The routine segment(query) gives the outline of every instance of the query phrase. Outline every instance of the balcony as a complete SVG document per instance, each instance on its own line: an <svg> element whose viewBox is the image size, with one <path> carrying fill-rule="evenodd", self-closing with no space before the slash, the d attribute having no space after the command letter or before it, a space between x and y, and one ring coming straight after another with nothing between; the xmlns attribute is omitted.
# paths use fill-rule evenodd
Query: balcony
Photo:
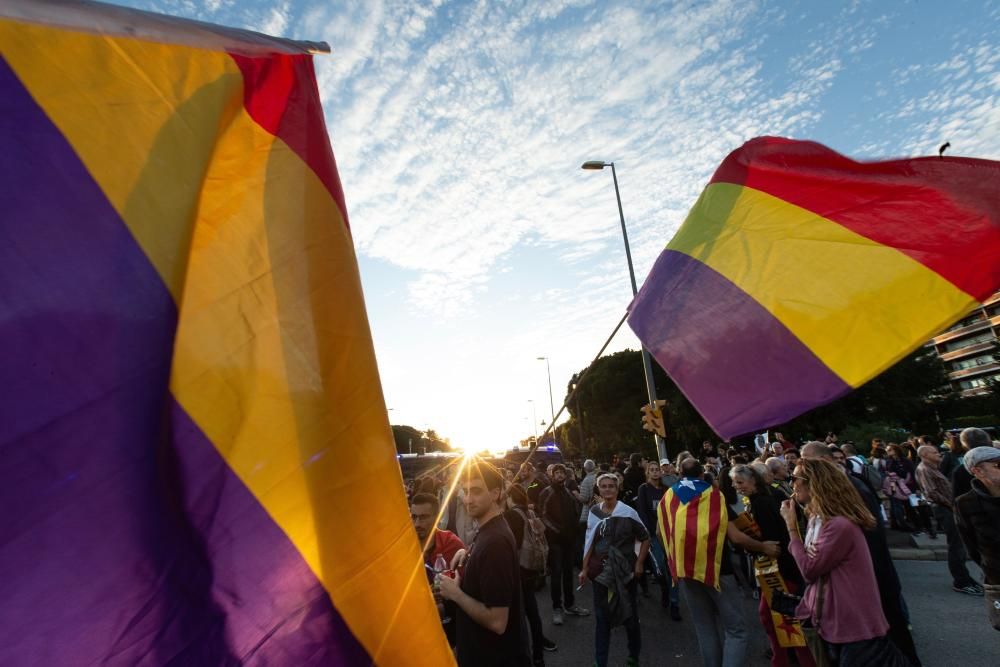
<svg viewBox="0 0 1000 667"><path fill-rule="evenodd" d="M945 362L953 361L961 358L992 350L995 346L995 342L991 341L987 341L939 354L940 359Z"/></svg>
<svg viewBox="0 0 1000 667"><path fill-rule="evenodd" d="M998 291L984 301L982 305L985 307L996 303L1000 303L1000 291Z"/></svg>
<svg viewBox="0 0 1000 667"><path fill-rule="evenodd" d="M984 319L954 330L944 332L932 339L935 345L943 343L986 330L990 329L991 325L990 320Z"/></svg>
<svg viewBox="0 0 1000 667"><path fill-rule="evenodd" d="M960 370L950 372L948 375L949 380L955 381L985 374L1000 372L1000 363L996 362L988 363Z"/></svg>

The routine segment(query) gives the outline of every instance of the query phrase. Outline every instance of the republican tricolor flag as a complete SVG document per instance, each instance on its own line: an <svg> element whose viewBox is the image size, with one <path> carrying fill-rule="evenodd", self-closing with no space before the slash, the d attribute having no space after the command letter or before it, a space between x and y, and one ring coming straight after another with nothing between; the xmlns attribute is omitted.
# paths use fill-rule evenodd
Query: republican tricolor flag
<svg viewBox="0 0 1000 667"><path fill-rule="evenodd" d="M816 143L767 137L748 142L725 158L678 232L662 252L632 305L628 324L718 435L728 438L778 425L861 386L972 309L1000 287L1000 163L981 159L933 157L866 163L854 161Z"/></svg>
<svg viewBox="0 0 1000 667"><path fill-rule="evenodd" d="M382 395L340 183L324 123L309 45L92 3L5 0L0 9L0 383L0 664L5 665L265 665L447 665L453 662L423 570L419 544L412 529Z"/></svg>

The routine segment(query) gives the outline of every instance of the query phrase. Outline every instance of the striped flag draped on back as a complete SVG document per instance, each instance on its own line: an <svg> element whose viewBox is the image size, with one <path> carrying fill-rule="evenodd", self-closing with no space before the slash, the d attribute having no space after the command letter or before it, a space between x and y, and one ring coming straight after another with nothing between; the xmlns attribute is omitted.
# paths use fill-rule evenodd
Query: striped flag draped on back
<svg viewBox="0 0 1000 667"><path fill-rule="evenodd" d="M719 589L719 576L729 515L721 492L703 480L683 478L667 490L657 507L657 517L671 572L675 581L683 578L696 580Z"/></svg>

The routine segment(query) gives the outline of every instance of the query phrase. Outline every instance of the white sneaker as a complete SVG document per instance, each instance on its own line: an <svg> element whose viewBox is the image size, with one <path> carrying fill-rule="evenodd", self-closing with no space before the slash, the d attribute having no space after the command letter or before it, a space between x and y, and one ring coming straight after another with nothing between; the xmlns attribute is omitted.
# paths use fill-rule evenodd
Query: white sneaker
<svg viewBox="0 0 1000 667"><path fill-rule="evenodd" d="M553 620L552 618L553 625L562 625L564 621L563 611L561 609L557 609L553 611Z"/></svg>

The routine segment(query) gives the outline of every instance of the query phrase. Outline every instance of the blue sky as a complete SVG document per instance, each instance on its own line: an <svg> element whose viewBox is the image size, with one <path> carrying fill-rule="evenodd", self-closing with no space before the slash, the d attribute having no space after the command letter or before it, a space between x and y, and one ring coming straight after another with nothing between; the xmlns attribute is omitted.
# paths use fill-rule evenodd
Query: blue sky
<svg viewBox="0 0 1000 667"><path fill-rule="evenodd" d="M544 356L550 357L557 409L570 375L588 363L626 309L631 297L610 173L580 171L583 160L615 160L639 284L723 156L749 138L769 134L816 140L856 158L933 154L944 140L952 143L950 154L1000 159L1000 0L969 2L763 2L719 0L665 3L613 2L358 2L205 0L150 0L123 4L296 38L328 41L333 54L315 59L326 116L346 195L391 422L432 427L462 446L504 447L531 433L532 399L540 422L549 412ZM626 326L609 350L639 347Z"/></svg>

